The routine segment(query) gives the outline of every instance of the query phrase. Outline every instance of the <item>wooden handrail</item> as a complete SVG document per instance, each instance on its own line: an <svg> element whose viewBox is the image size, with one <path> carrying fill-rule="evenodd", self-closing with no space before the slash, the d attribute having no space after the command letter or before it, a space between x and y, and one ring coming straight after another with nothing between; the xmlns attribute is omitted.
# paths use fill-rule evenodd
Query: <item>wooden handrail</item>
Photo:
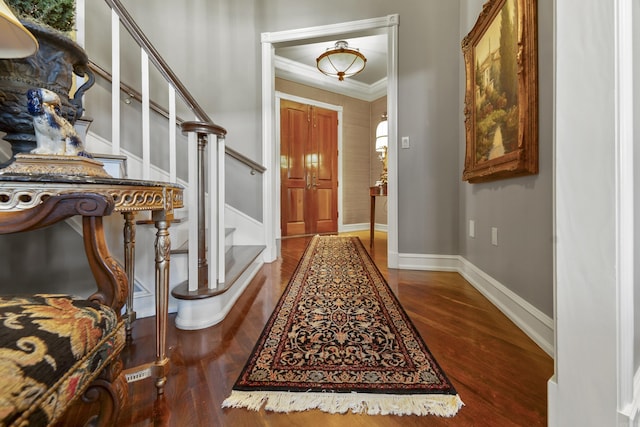
<svg viewBox="0 0 640 427"><path fill-rule="evenodd" d="M89 68L93 71L95 75L99 76L111 84L113 75L92 61L89 61ZM140 92L125 83L121 82L120 85L120 90L133 99L141 103L142 101L142 96ZM169 120L169 111L154 101L150 100L150 108L155 112ZM179 117L176 117L176 121L178 125L181 125L184 120Z"/></svg>
<svg viewBox="0 0 640 427"><path fill-rule="evenodd" d="M213 123L211 119L201 106L197 102L164 60L139 27L135 22L132 17L124 7L119 0L104 0L116 13L120 19L120 21L141 48L148 54L149 58L166 80L174 87L176 91L186 104L201 121Z"/></svg>
<svg viewBox="0 0 640 427"><path fill-rule="evenodd" d="M225 154L237 160L250 168L253 175L256 172L263 174L267 169L265 167L233 149L227 145L225 148ZM92 61L89 61L89 67L96 75L101 77L111 83L113 79L109 72ZM120 90L138 102L142 102L142 95L139 91L124 83L120 82ZM169 118L169 112L159 104L150 100L149 105L151 109L168 120ZM218 128L222 135L226 134L226 130L214 123L214 126ZM176 116L176 124L181 126L184 120ZM194 98L187 92L187 96L192 99ZM104 0L109 4L113 0ZM214 122L208 121L210 123Z"/></svg>
<svg viewBox="0 0 640 427"><path fill-rule="evenodd" d="M225 154L229 155L229 156L234 158L247 166L251 168L251 172L252 176L256 172L262 174L266 171L266 167L252 160L240 153L232 149L227 145L225 145Z"/></svg>
<svg viewBox="0 0 640 427"><path fill-rule="evenodd" d="M182 123L181 127L183 132L190 133L194 132L200 134L211 134L216 135L225 130L216 125L206 122L192 121L188 121Z"/></svg>

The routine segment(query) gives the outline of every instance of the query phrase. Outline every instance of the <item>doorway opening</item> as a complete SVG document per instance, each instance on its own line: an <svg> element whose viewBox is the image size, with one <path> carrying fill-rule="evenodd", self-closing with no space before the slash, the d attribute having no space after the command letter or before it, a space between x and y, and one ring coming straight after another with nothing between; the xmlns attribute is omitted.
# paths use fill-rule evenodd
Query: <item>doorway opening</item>
<svg viewBox="0 0 640 427"><path fill-rule="evenodd" d="M377 34L387 34L387 108L389 127L388 174L388 266L395 269L398 265L397 216L397 78L398 15L389 15L385 17L316 27L262 34L262 92L263 106L262 110L263 136L263 159L268 168L263 177L263 216L266 242L265 261L275 260L278 255L279 242L282 237L281 230L280 165L281 161L276 122L279 115L276 109L274 50L278 47L292 46L307 41L328 41L343 37L359 37Z"/></svg>

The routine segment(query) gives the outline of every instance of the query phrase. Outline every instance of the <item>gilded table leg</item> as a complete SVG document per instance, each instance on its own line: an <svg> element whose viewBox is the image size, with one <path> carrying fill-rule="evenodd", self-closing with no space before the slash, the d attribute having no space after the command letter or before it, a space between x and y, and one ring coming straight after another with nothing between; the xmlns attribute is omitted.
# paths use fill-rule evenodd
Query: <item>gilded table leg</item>
<svg viewBox="0 0 640 427"><path fill-rule="evenodd" d="M130 285L127 298L126 311L126 332L127 340L131 340L132 336L132 327L133 323L136 319L136 313L133 306L134 293L135 267L135 212L124 212L123 215L125 223L124 224L123 234L124 240L125 271Z"/></svg>
<svg viewBox="0 0 640 427"><path fill-rule="evenodd" d="M171 222L167 220L165 211L157 211L153 213L153 219L157 230L155 244L155 265L156 287L156 386L158 394L163 394L169 367L169 360L166 356L166 335L168 311L168 299L170 256L170 245L169 227Z"/></svg>

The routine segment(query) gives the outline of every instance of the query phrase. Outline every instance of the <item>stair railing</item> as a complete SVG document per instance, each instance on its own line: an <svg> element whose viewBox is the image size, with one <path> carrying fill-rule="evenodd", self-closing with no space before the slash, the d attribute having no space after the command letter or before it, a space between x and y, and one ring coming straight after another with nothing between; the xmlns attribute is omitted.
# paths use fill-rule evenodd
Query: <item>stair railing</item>
<svg viewBox="0 0 640 427"><path fill-rule="evenodd" d="M258 173L262 174L267 170L264 166L240 153L229 146L225 144L225 154L237 160L249 168L252 175ZM128 98L136 101L142 103L142 95L139 91L123 82L120 82L120 91L125 94ZM94 74L110 83L113 81L111 74L103 68L90 60L89 67ZM170 112L165 108L151 99L149 103L149 108L157 114L170 121ZM185 120L177 115L174 122L180 127Z"/></svg>
<svg viewBox="0 0 640 427"><path fill-rule="evenodd" d="M189 279L185 298L190 299L199 294L205 295L225 281L224 238L225 181L224 152L250 166L253 173L264 172L265 168L232 150L228 150L225 144L226 130L214 122L188 91L141 30L119 0L104 0L111 9L112 47L112 154L120 154L120 93L122 86L120 79L120 24L124 27L141 49L141 91L139 95L142 107L142 179L150 179L150 113L158 105L151 102L149 95L149 61L153 64L167 82L169 100L168 123L170 127L169 138L169 179L175 183L177 179L175 125L178 121L175 100L177 94L196 117L195 121L180 121L182 132L188 136L188 169L187 208L190 213L198 212L198 221L189 221L188 264ZM209 235L205 237L207 211L210 217ZM208 266L206 244L208 240L209 246L208 252L213 264ZM205 206L205 188L209 188L209 203ZM207 173L207 164L212 169Z"/></svg>

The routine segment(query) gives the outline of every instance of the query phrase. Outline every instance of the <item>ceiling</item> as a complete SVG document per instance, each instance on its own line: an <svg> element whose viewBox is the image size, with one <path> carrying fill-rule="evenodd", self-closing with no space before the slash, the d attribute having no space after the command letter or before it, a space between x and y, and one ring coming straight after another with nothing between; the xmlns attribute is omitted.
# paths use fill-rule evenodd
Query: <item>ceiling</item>
<svg viewBox="0 0 640 427"><path fill-rule="evenodd" d="M330 77L323 74L316 68L316 58L323 53L326 49L334 46L336 41L315 42L290 46L275 48L275 57L276 76L301 83L365 100L372 101L386 94L387 62L387 34L351 38L340 38L348 43L350 48L357 48L367 59L365 68L362 72L341 82L336 78Z"/></svg>

